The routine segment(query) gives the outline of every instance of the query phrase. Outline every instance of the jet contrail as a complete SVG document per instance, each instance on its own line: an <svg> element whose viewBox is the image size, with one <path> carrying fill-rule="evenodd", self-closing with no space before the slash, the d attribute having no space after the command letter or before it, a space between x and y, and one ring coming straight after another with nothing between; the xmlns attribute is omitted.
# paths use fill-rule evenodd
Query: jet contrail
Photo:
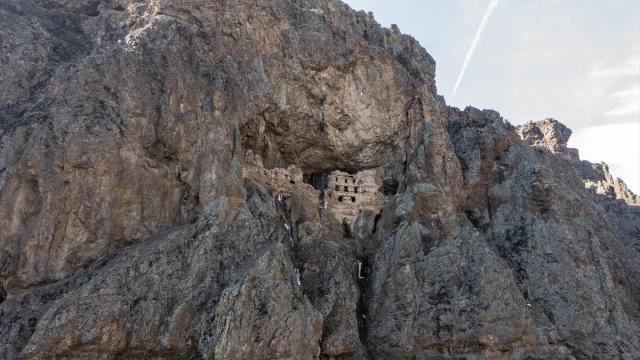
<svg viewBox="0 0 640 360"><path fill-rule="evenodd" d="M481 35L485 27L488 20L497 6L500 0L491 0L485 12L478 29L475 35L471 45L466 54L464 62L456 82L453 90L452 95L455 95L457 91L461 81L464 75L469 62L474 53L478 43Z"/></svg>

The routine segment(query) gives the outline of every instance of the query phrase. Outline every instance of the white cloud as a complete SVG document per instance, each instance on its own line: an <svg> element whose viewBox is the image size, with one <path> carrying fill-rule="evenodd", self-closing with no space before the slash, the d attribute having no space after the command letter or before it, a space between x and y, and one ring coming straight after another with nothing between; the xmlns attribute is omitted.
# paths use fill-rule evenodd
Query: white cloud
<svg viewBox="0 0 640 360"><path fill-rule="evenodd" d="M640 84L630 88L618 91L611 94L610 95L611 97L627 99L631 97L632 98L636 98L640 97Z"/></svg>
<svg viewBox="0 0 640 360"><path fill-rule="evenodd" d="M569 146L579 148L581 159L593 162L599 162L603 161L608 164L614 177L620 177L635 194L640 193L640 123L620 123L618 124L611 124L589 127L576 130L570 139Z"/></svg>
<svg viewBox="0 0 640 360"><path fill-rule="evenodd" d="M640 55L628 58L616 66L611 67L600 63L595 66L590 74L590 78L605 77L628 76L640 75Z"/></svg>
<svg viewBox="0 0 640 360"><path fill-rule="evenodd" d="M613 98L617 105L615 108L611 109L604 113L605 116L622 116L627 115L640 114L640 83L635 86L625 89L616 91L608 95Z"/></svg>
<svg viewBox="0 0 640 360"><path fill-rule="evenodd" d="M595 99L603 103L603 107L600 113L604 116L609 117L622 118L628 120L640 113L640 54L628 57L621 61L613 62L606 66L601 63L597 64L593 69L589 77L592 83L602 84L607 89L607 93L605 97L601 99Z"/></svg>
<svg viewBox="0 0 640 360"><path fill-rule="evenodd" d="M606 116L623 116L636 114L640 113L640 103L635 102L637 103L626 104L617 108L608 111L603 114Z"/></svg>

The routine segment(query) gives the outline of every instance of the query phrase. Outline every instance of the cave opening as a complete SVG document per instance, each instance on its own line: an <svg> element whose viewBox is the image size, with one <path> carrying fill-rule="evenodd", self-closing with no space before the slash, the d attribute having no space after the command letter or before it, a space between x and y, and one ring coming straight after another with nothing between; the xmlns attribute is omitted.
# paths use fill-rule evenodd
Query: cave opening
<svg viewBox="0 0 640 360"><path fill-rule="evenodd" d="M349 219L344 218L342 222L342 227L343 237L347 239L352 239L353 237L351 226L351 225L348 220Z"/></svg>
<svg viewBox="0 0 640 360"><path fill-rule="evenodd" d="M325 203L325 191L328 187L329 181L329 172L317 172L319 173L303 174L303 182L308 184L312 186L312 187L320 192L319 197L319 201L321 205Z"/></svg>
<svg viewBox="0 0 640 360"><path fill-rule="evenodd" d="M391 196L396 194L398 190L399 186L399 182L395 179L385 179L383 182L382 191L385 196Z"/></svg>
<svg viewBox="0 0 640 360"><path fill-rule="evenodd" d="M329 182L329 172L317 172L319 173L304 174L303 179L304 183L311 185L315 189L321 191L327 189Z"/></svg>

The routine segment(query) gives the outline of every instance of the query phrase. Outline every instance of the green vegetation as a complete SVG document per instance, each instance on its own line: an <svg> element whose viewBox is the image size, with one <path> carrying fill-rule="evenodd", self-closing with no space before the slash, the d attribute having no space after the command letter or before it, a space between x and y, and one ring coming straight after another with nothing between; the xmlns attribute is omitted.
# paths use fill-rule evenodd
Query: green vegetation
<svg viewBox="0 0 640 360"><path fill-rule="evenodd" d="M327 338L331 336L335 331L336 330L338 325L333 318L329 317L323 322L323 338Z"/></svg>
<svg viewBox="0 0 640 360"><path fill-rule="evenodd" d="M633 317L640 318L640 309L639 309L635 306L631 304L625 303L624 302L622 306L624 311L629 315Z"/></svg>
<svg viewBox="0 0 640 360"><path fill-rule="evenodd" d="M544 310L540 305L536 304L528 304L529 312L536 324L541 325L550 323L550 321L547 316Z"/></svg>

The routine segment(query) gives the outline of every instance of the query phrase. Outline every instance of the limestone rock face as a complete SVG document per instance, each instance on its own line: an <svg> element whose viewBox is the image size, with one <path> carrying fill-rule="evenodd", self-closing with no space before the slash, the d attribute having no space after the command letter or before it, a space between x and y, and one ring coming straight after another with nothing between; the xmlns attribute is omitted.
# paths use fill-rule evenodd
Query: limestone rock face
<svg viewBox="0 0 640 360"><path fill-rule="evenodd" d="M572 133L570 129L561 123L554 119L548 118L538 122L530 122L518 127L517 131L521 138L533 146L542 147L573 160L577 160L579 158L577 149L568 148L567 143Z"/></svg>
<svg viewBox="0 0 640 360"><path fill-rule="evenodd" d="M369 13L356 12L337 0L178 1L160 0L5 0L0 2L0 359L312 359L316 358L637 359L640 345L640 200L605 165L580 161L577 151L566 147L571 131L552 118L514 128L493 110L449 108L435 90L435 62L417 42L394 27L382 29ZM324 196L343 195L338 207Z"/></svg>

